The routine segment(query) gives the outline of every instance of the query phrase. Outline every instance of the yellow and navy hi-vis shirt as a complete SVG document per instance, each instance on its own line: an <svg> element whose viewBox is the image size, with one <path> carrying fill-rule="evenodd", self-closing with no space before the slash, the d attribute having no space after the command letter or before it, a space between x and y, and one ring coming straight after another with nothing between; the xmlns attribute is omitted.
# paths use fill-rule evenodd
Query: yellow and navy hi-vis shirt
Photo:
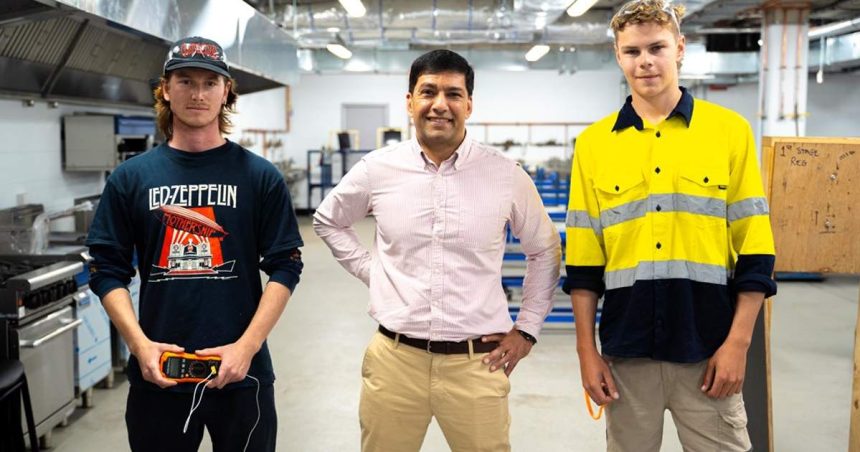
<svg viewBox="0 0 860 452"><path fill-rule="evenodd" d="M621 110L591 125L578 137L573 161L567 227L566 255L567 275L563 290L586 289L605 295L599 329L603 354L621 357L642 357L675 362L698 362L711 356L723 344L732 323L737 292L762 292L771 297L777 290L771 276L774 263L774 245L752 131L746 120L730 110L692 97L683 87L681 100L667 119L655 126L636 115L629 97Z"/></svg>

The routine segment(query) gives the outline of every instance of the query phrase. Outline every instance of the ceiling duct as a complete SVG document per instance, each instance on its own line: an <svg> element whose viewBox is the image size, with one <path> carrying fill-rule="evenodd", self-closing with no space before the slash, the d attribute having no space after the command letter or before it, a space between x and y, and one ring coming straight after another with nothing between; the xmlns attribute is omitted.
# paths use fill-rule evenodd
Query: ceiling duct
<svg viewBox="0 0 860 452"><path fill-rule="evenodd" d="M582 17L572 18L565 13L573 0L437 0L430 2L418 2L406 0L363 0L368 13L360 18L347 17L345 11L335 2L311 2L295 7L291 4L282 4L282 14L272 15L286 28L292 29L301 48L318 48L339 37L348 45L367 48L390 48L396 50L412 47L442 46L447 47L483 45L493 45L500 49L508 49L526 43L541 43L567 45L611 44L607 30L610 17L625 0L601 0ZM677 2L685 4L689 14L694 14L707 6L713 0L688 0Z"/></svg>
<svg viewBox="0 0 860 452"><path fill-rule="evenodd" d="M214 39L222 44L240 94L282 86L298 79L298 68L295 41L276 25L240 0L149 0L145 2L130 0L4 0L0 6L0 91L8 94L57 100L69 99L77 101L152 106L151 84L160 76L169 44L185 36L200 35Z"/></svg>
<svg viewBox="0 0 860 452"><path fill-rule="evenodd" d="M490 44L501 46L517 45L541 40L571 44L607 43L606 29L609 16L605 13L589 16L594 19L569 21L565 12L572 0L470 0L438 0L431 2L419 2L404 0L366 1L367 14L360 18L347 17L346 13L335 2L309 3L300 6L284 5L283 14L276 16L285 28L294 28L294 35L302 48L318 48L339 37L349 46L403 49L411 45L420 48L428 46L464 46ZM616 0L603 0L608 3Z"/></svg>

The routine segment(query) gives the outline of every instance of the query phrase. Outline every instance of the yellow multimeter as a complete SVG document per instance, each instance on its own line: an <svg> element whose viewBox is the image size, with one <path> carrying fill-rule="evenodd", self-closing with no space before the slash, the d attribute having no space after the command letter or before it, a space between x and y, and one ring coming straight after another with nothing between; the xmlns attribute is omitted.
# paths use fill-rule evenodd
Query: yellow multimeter
<svg viewBox="0 0 860 452"><path fill-rule="evenodd" d="M196 383L205 380L211 376L216 376L222 359L218 356L200 356L190 353L183 353L165 352L161 355L160 362L160 368L163 376L168 379L182 383Z"/></svg>

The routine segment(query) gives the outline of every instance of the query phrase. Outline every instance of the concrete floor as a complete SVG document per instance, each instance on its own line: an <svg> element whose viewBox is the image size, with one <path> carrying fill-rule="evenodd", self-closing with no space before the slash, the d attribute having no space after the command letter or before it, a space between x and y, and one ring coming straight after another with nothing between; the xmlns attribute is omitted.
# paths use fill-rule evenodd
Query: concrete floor
<svg viewBox="0 0 860 452"><path fill-rule="evenodd" d="M322 242L314 235L308 218L300 221L306 245L303 251L305 266L303 280L269 340L278 379L275 384L279 419L278 450L302 452L359 451L358 404L362 353L377 325L366 315L367 289L338 266ZM838 277L823 283L781 283L773 312L772 349L775 450L781 452L838 451L847 450L854 328L857 316L858 278ZM573 328L547 330L530 356L519 365L512 377L510 404L513 418L511 437L513 451L605 451L604 421L592 421L584 407ZM53 437L55 452L91 452L128 450L123 414L128 386L121 377L113 389L95 391L93 408L76 410L69 427L54 429ZM449 450L439 429L433 422L422 450L428 452ZM663 451L681 451L670 416L666 416ZM368 220L359 225L361 236L370 244L374 224ZM205 437L201 451L212 450Z"/></svg>

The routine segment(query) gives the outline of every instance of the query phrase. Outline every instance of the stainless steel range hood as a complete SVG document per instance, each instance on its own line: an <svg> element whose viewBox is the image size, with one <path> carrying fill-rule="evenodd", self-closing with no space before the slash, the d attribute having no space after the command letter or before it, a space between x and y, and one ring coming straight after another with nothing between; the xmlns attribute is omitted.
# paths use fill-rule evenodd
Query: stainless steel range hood
<svg viewBox="0 0 860 452"><path fill-rule="evenodd" d="M151 84L161 73L162 65L170 43L186 36L199 35L218 41L222 45L241 94L277 87L296 82L299 74L295 40L264 16L240 0L3 0L0 4L0 92L21 96L61 100L65 99L152 106Z"/></svg>

